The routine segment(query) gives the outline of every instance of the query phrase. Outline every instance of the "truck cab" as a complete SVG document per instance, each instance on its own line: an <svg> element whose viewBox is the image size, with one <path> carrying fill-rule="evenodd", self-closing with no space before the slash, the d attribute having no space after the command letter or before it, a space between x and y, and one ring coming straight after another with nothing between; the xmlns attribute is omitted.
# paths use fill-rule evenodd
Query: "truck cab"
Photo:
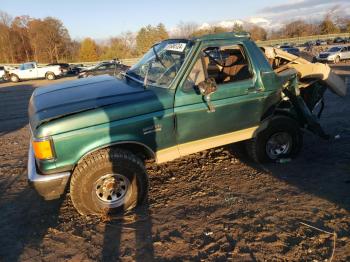
<svg viewBox="0 0 350 262"><path fill-rule="evenodd" d="M23 63L25 64L21 64L18 69L20 73L19 72L19 77L22 79L34 79L38 77L38 75L37 64L35 63Z"/></svg>

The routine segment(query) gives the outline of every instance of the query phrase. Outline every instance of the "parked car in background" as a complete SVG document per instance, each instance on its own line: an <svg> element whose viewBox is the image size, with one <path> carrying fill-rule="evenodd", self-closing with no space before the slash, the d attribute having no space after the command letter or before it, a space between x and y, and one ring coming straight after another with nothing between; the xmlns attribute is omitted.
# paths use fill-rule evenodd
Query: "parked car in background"
<svg viewBox="0 0 350 262"><path fill-rule="evenodd" d="M340 43L344 43L344 44L348 42L348 39L340 37L336 37L333 42L339 44Z"/></svg>
<svg viewBox="0 0 350 262"><path fill-rule="evenodd" d="M318 46L327 45L327 41L326 40L322 40L318 39L317 41L316 39L316 45Z"/></svg>
<svg viewBox="0 0 350 262"><path fill-rule="evenodd" d="M299 56L300 56L300 52L299 48L295 47L291 45L284 45L280 46L280 50L281 48L282 50L294 55Z"/></svg>
<svg viewBox="0 0 350 262"><path fill-rule="evenodd" d="M60 66L61 69L63 74L65 75L69 73L71 69L70 70L70 65L67 63L53 63L46 65L49 66Z"/></svg>
<svg viewBox="0 0 350 262"><path fill-rule="evenodd" d="M13 82L17 82L21 80L36 79L45 78L49 80L53 80L59 77L64 75L63 70L59 65L40 67L38 66L36 62L30 62L22 64L21 64L18 69L13 69L9 71L10 80Z"/></svg>
<svg viewBox="0 0 350 262"><path fill-rule="evenodd" d="M316 42L315 41L308 41L303 44L305 45L303 46L308 47L316 45Z"/></svg>
<svg viewBox="0 0 350 262"><path fill-rule="evenodd" d="M107 74L113 76L115 76L122 72L127 70L129 67L125 65L119 63L111 62L103 62L93 67L83 70L79 73L78 78L83 78L90 77L98 75L102 75Z"/></svg>
<svg viewBox="0 0 350 262"><path fill-rule="evenodd" d="M332 38L328 38L326 41L328 45L330 45L334 43L334 39Z"/></svg>
<svg viewBox="0 0 350 262"><path fill-rule="evenodd" d="M337 63L341 61L342 60L350 59L350 46L334 46L330 48L325 52L322 52L320 53L316 56L316 60L320 62L330 62Z"/></svg>
<svg viewBox="0 0 350 262"><path fill-rule="evenodd" d="M83 64L70 64L70 70L69 74L77 75L82 71L86 69Z"/></svg>

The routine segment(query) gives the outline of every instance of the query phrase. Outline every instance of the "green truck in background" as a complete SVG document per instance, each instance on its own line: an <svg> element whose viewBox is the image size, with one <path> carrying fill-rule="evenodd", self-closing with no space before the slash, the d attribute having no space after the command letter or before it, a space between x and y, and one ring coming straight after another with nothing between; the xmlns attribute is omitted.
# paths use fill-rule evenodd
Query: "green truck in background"
<svg viewBox="0 0 350 262"><path fill-rule="evenodd" d="M296 71L288 67L289 61L270 61L261 49L250 38L248 34L222 33L191 39L169 39L154 45L139 62L119 77L101 76L66 82L36 89L31 98L29 106L29 117L32 140L30 144L28 163L28 178L40 195L49 200L60 197L69 186L71 199L78 212L83 215L114 213L132 209L146 198L148 190L148 178L144 165L145 160L154 159L156 163L161 163L204 150L245 140L249 155L258 162L269 162L296 156L302 147L304 129L308 129L324 138L328 137L317 122L315 111L322 102L322 98L327 86L321 81L307 81L307 88L302 88ZM278 66L279 72L274 71Z"/></svg>

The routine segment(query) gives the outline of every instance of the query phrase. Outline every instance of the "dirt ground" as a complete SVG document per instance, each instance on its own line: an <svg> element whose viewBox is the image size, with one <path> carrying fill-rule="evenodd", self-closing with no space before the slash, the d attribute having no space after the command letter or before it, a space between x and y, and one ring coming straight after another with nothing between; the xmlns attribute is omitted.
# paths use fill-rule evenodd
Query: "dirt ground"
<svg viewBox="0 0 350 262"><path fill-rule="evenodd" d="M68 194L64 199L45 202L27 184L26 166L29 135L26 112L29 98L34 88L50 83L45 80L24 82L15 84L5 83L0 84L0 261L193 261L329 261L334 248L333 261L350 261L350 94L342 99L328 92L322 124L328 133L340 136L332 141L326 141L306 133L304 147L298 158L288 163L280 164L257 165L248 160L239 146L228 146L192 155L160 166L148 165L151 187L147 204L122 218L111 221L82 217L74 210ZM336 67L342 75L350 74L350 65L341 65ZM336 242L333 235L305 226L301 222L336 234Z"/></svg>

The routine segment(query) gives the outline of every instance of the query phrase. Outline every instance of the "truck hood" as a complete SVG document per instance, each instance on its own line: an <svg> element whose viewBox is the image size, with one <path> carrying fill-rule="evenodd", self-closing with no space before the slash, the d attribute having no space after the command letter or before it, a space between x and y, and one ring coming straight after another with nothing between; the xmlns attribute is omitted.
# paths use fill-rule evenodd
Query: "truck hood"
<svg viewBox="0 0 350 262"><path fill-rule="evenodd" d="M70 81L36 89L32 95L29 104L29 119L32 132L34 131L41 125L46 122L66 116L89 110L95 109L111 105L123 107L132 105L143 101L149 101L141 113L146 113L159 110L164 107L159 106L160 103L153 102L159 98L157 92L164 92L168 90L159 90L162 88L153 88L145 89L142 85L131 80L120 80L110 76L104 75L95 77ZM132 110L123 110L123 114L120 114L120 118L128 117L125 111L130 111L129 115L136 112Z"/></svg>

